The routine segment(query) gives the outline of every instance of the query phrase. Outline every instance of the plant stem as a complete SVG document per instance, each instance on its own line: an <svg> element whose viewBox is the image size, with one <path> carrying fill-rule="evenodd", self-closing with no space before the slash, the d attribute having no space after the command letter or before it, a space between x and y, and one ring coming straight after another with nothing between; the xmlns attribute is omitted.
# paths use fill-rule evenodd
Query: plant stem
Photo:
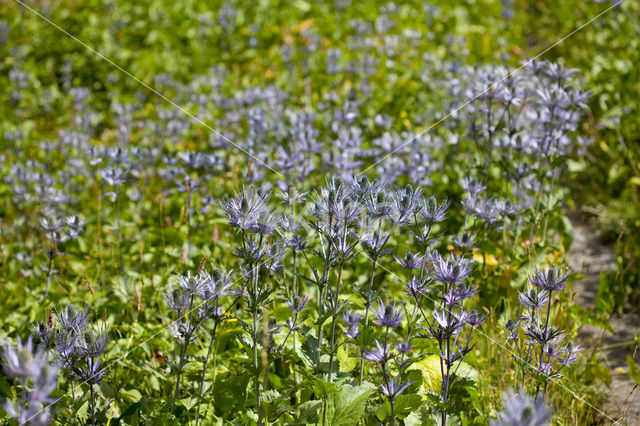
<svg viewBox="0 0 640 426"><path fill-rule="evenodd" d="M120 255L120 266L125 290L128 294L128 286L126 274L124 264L123 250L122 243L122 236L120 219L119 196L119 191L116 191L115 201L116 213L116 223L118 238L119 249Z"/></svg>
<svg viewBox="0 0 640 426"><path fill-rule="evenodd" d="M53 262L53 258L54 258L51 251L52 250L51 246L51 242L50 244L49 257L49 264L47 272L47 277L45 293L45 298L48 297L48 293L50 284L50 280L52 275Z"/></svg>
<svg viewBox="0 0 640 426"><path fill-rule="evenodd" d="M366 294L367 298L365 309L365 322L363 332L363 342L368 329L369 316L371 304L371 293L374 279L377 260L378 259L374 258L372 264L369 283ZM364 378L364 358L361 358L360 363L360 383L362 383ZM364 353L364 348L361 349L361 355L365 354Z"/></svg>
<svg viewBox="0 0 640 426"><path fill-rule="evenodd" d="M330 384L332 381L333 364L335 348L335 336L336 322L338 314L339 293L341 284L341 278L343 266L342 261L339 266L338 273L338 278L335 297L334 300L334 309L332 321L331 332L331 338L330 355L328 376L327 379Z"/></svg>
<svg viewBox="0 0 640 426"><path fill-rule="evenodd" d="M203 363L203 367L200 385L199 391L199 395L196 414L196 426L199 424L200 404L202 399L203 393L203 389L205 378L208 361L212 352L216 331L218 326L218 322L216 319L214 326L211 337L207 353Z"/></svg>
<svg viewBox="0 0 640 426"><path fill-rule="evenodd" d="M191 317L192 313L194 296L191 294L189 309L188 308L189 315L189 319L187 329L188 330L185 339L184 345L181 351L180 356L178 372L177 376L176 385L172 402L172 406L171 411L175 408L175 403L179 395L180 391L180 385L181 375L187 350L188 345L191 338Z"/></svg>
<svg viewBox="0 0 640 426"><path fill-rule="evenodd" d="M93 424L97 423L95 421L95 404L94 385L92 384L90 384L91 404L91 423Z"/></svg>
<svg viewBox="0 0 640 426"><path fill-rule="evenodd" d="M260 379L258 355L258 342L259 338L258 321L258 307L256 303L254 303L253 312L253 359L255 371L255 379L256 407L258 418L258 426L262 425L262 414L260 388ZM254 266L254 275L253 279L254 283L254 295L258 295L258 270L257 266Z"/></svg>

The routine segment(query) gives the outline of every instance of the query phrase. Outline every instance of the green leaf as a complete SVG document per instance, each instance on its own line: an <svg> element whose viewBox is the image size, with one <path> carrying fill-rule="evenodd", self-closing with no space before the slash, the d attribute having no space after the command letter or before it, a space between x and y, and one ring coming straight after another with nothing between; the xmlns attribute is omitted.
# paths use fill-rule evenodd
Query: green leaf
<svg viewBox="0 0 640 426"><path fill-rule="evenodd" d="M640 384L640 370L634 359L630 356L627 356L627 363L629 370L629 376L638 384Z"/></svg>
<svg viewBox="0 0 640 426"><path fill-rule="evenodd" d="M401 419L406 417L413 411L419 409L422 403L422 399L420 395L414 394L403 394L395 398L394 405L394 409L396 417Z"/></svg>
<svg viewBox="0 0 640 426"><path fill-rule="evenodd" d="M247 386L251 378L249 374L240 374L242 375L231 376L223 380L217 381L213 387L211 392L216 409L220 411L223 414L231 412L236 406L242 404L245 400Z"/></svg>
<svg viewBox="0 0 640 426"><path fill-rule="evenodd" d="M327 411L328 424L334 426L351 426L357 424L364 413L368 398L375 388L373 384L365 382L361 386L346 384L343 386L341 391L330 396Z"/></svg>
<svg viewBox="0 0 640 426"><path fill-rule="evenodd" d="M322 405L322 401L316 400L310 400L298 405L296 409L296 414L294 422L291 424L298 425L305 425L319 422L319 417L318 413L320 408Z"/></svg>
<svg viewBox="0 0 640 426"><path fill-rule="evenodd" d="M335 383L330 383L315 375L304 369L299 370L306 381L306 383L310 386L312 390L318 397L322 397L336 393L338 389Z"/></svg>
<svg viewBox="0 0 640 426"><path fill-rule="evenodd" d="M610 314L613 310L614 305L613 294L610 287L608 278L606 274L602 271L600 275L600 280L598 288L598 291L595 303L595 310L599 313Z"/></svg>
<svg viewBox="0 0 640 426"><path fill-rule="evenodd" d="M198 399L199 398L194 398L189 397L178 400L180 401L178 402L188 410L188 411L192 409L195 404L197 403Z"/></svg>
<svg viewBox="0 0 640 426"><path fill-rule="evenodd" d="M128 389L121 392L119 393L129 402L139 402L142 397L141 393L138 390L134 389Z"/></svg>

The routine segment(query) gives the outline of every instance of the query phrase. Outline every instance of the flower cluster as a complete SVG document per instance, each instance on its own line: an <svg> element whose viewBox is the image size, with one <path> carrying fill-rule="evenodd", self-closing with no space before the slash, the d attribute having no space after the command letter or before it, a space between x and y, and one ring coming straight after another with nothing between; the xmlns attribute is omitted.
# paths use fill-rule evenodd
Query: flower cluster
<svg viewBox="0 0 640 426"><path fill-rule="evenodd" d="M15 346L11 344L5 345L2 352L3 366L5 374L18 380L22 386L20 400L16 401L7 400L3 404L3 409L20 424L29 424L39 426L49 425L52 420L52 404L56 401L49 396L56 389L59 370L57 366L49 362L47 351L44 346L35 346L30 336L26 342L22 342L19 337Z"/></svg>

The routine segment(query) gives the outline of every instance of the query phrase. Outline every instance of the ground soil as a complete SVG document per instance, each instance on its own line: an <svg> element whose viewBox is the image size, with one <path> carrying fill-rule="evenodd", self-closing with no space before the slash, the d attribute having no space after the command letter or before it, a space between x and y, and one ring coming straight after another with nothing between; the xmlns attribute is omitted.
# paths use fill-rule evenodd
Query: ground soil
<svg viewBox="0 0 640 426"><path fill-rule="evenodd" d="M608 400L604 408L608 415L617 420L621 420L616 424L640 425L640 390L632 379L621 373L627 370L626 356L631 356L638 360L640 359L640 350L633 345L624 345L604 350L608 346L633 340L635 334L640 332L640 318L635 311L618 316L612 315L610 322L616 333L610 333L591 326L585 326L581 329L579 337L581 346L588 350L595 347L600 348L601 361L610 369L612 380L610 388L603 385L602 392L608 396ZM614 271L616 254L613 248L602 243L594 226L576 217L571 220L574 228L572 245L567 255L567 261L574 271L584 273L587 277L574 284L575 302L587 308L592 307L596 299L601 271Z"/></svg>

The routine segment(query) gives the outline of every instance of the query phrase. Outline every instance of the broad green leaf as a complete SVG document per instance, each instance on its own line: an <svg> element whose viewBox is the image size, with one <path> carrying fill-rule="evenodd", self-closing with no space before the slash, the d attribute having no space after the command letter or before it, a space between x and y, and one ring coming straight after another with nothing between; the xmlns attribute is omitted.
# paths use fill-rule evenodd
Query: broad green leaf
<svg viewBox="0 0 640 426"><path fill-rule="evenodd" d="M333 394L329 398L329 403L327 409L327 414L328 424L334 426L351 426L357 424L364 413L369 396L375 388L373 384L365 382L361 385L344 384L341 391Z"/></svg>

